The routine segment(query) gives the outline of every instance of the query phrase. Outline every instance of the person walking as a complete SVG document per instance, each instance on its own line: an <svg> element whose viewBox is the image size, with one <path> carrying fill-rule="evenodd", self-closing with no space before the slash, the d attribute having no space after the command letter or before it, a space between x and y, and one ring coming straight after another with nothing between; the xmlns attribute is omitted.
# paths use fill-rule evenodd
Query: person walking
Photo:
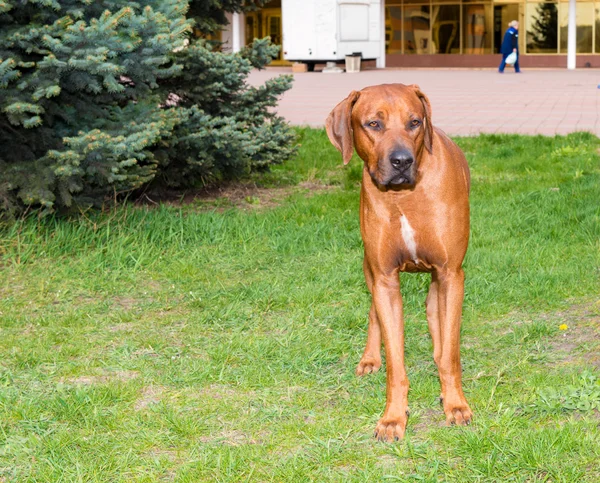
<svg viewBox="0 0 600 483"><path fill-rule="evenodd" d="M518 35L519 21L514 20L509 23L509 27L505 33L504 36L500 51L502 55L502 60L498 69L500 73L503 73L506 65L506 58L513 52L517 54L517 59L514 65L515 73L519 73L520 71L519 63L518 40Z"/></svg>

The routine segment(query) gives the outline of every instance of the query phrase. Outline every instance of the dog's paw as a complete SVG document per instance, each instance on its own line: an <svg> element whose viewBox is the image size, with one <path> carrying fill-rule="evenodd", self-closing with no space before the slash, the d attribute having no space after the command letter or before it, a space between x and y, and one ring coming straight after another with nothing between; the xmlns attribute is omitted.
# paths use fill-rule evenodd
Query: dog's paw
<svg viewBox="0 0 600 483"><path fill-rule="evenodd" d="M382 364L381 359L377 359L371 356L363 356L360 361L356 369L356 375L359 376L363 376L363 375L377 372L380 368Z"/></svg>
<svg viewBox="0 0 600 483"><path fill-rule="evenodd" d="M408 409L405 415L393 418L384 416L379 421L376 427L374 435L375 438L380 441L391 442L400 440L404 438L408 416Z"/></svg>
<svg viewBox="0 0 600 483"><path fill-rule="evenodd" d="M468 425L472 422L473 414L466 401L464 403L456 405L444 404L444 411L446 415L446 426L459 425Z"/></svg>

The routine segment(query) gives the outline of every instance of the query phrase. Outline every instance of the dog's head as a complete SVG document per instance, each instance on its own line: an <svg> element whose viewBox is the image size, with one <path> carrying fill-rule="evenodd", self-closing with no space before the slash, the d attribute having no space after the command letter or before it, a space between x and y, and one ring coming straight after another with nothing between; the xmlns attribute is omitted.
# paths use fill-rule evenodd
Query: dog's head
<svg viewBox="0 0 600 483"><path fill-rule="evenodd" d="M354 147L365 164L373 180L380 186L415 185L418 163L424 149L432 153L432 131L430 102L417 85L386 84L377 86L368 87L360 91L354 91L344 100L336 106L327 118L326 127L329 139L342 154L345 165L350 161Z"/></svg>

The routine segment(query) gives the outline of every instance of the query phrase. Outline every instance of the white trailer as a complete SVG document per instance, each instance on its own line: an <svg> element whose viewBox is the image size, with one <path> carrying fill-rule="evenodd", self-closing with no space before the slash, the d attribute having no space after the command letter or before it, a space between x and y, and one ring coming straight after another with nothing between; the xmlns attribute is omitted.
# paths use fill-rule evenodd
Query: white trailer
<svg viewBox="0 0 600 483"><path fill-rule="evenodd" d="M384 34L385 30L382 0L281 0L282 22L283 52L284 59L308 64L309 70L313 70L315 64L330 61L343 61L345 56L360 53L363 60L380 59L379 65L383 65L384 49Z"/></svg>

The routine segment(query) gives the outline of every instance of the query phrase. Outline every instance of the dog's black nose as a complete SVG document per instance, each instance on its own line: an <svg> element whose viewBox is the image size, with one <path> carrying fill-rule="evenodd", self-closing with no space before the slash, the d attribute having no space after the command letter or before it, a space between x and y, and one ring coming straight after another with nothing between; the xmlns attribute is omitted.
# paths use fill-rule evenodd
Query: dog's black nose
<svg viewBox="0 0 600 483"><path fill-rule="evenodd" d="M397 169L402 170L406 169L414 162L414 158L410 152L406 150L398 150L391 153L390 157L390 161L393 167Z"/></svg>

